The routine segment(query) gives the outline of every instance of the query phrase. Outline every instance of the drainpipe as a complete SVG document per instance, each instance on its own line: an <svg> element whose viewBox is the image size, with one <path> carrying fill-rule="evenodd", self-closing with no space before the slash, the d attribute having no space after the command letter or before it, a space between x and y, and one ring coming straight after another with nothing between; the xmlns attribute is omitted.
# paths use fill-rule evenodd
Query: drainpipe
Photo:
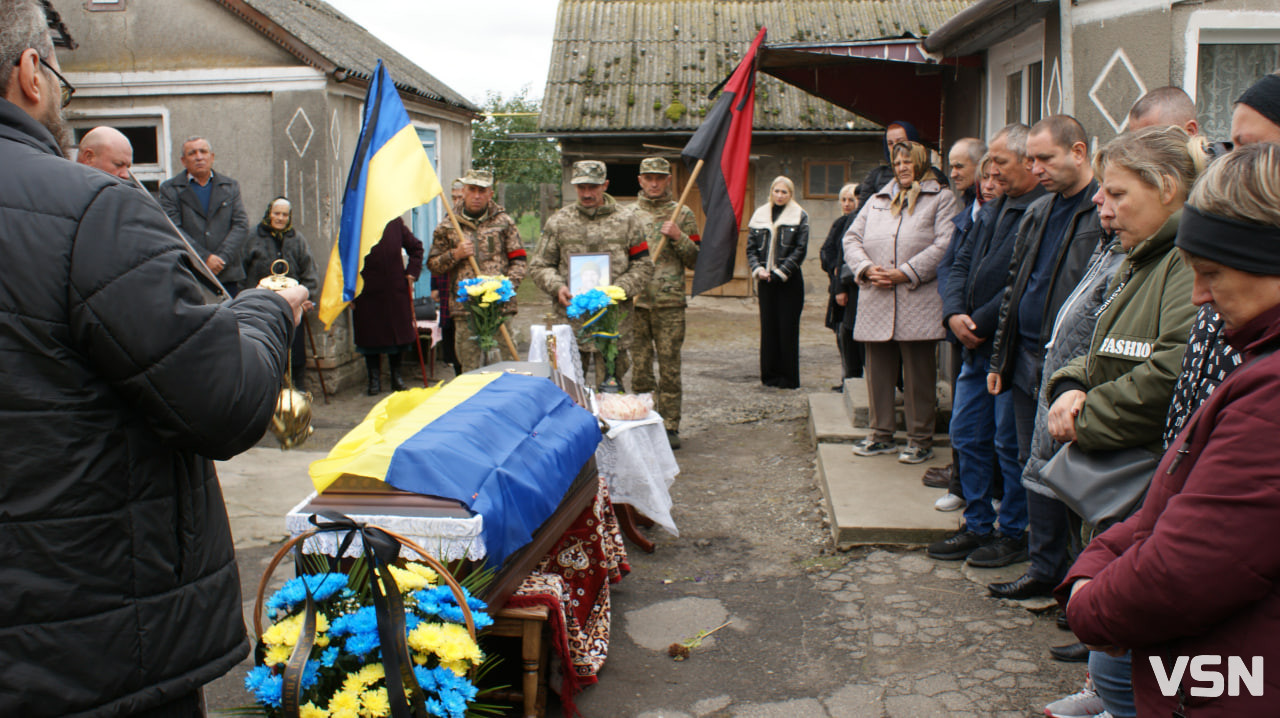
<svg viewBox="0 0 1280 718"><path fill-rule="evenodd" d="M1060 20L1060 74L1062 105L1061 113L1074 116L1074 60L1073 43L1074 29L1072 23L1072 7L1076 0L1059 0Z"/></svg>

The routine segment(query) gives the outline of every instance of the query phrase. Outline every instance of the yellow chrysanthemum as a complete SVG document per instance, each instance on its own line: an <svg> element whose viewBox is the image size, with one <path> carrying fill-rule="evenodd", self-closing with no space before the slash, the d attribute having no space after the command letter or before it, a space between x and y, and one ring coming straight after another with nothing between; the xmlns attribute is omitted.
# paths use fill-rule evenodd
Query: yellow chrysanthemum
<svg viewBox="0 0 1280 718"><path fill-rule="evenodd" d="M367 664L359 670L346 676L343 685L343 691L349 692L354 695L360 694L367 686L384 678L385 674L385 669L382 663Z"/></svg>
<svg viewBox="0 0 1280 718"><path fill-rule="evenodd" d="M288 617L274 624L263 633L263 641L269 646L292 646L296 645L301 632L304 617L301 613ZM318 636L317 643L319 645L319 634L329 631L329 623L327 617L319 613L316 617L316 627ZM325 646L328 642L328 637L323 636Z"/></svg>
<svg viewBox="0 0 1280 718"><path fill-rule="evenodd" d="M441 660L440 666L453 672L456 676L461 677L465 676L471 666L465 661L445 661Z"/></svg>
<svg viewBox="0 0 1280 718"><path fill-rule="evenodd" d="M389 566L392 575L400 589L401 593L427 588L432 585L431 579L415 571L403 569L395 566Z"/></svg>
<svg viewBox="0 0 1280 718"><path fill-rule="evenodd" d="M362 715L374 718L384 718L390 715L390 707L388 693L386 688L378 688L364 692L361 697Z"/></svg>
<svg viewBox="0 0 1280 718"><path fill-rule="evenodd" d="M439 579L438 574L430 567L424 564L415 562L407 562L405 568L410 571L426 579L429 584L435 584Z"/></svg>
<svg viewBox="0 0 1280 718"><path fill-rule="evenodd" d="M474 296L478 296L484 293L485 291L484 287L480 284L473 284L466 287L467 295Z"/></svg>
<svg viewBox="0 0 1280 718"><path fill-rule="evenodd" d="M292 652L294 646L282 645L272 645L267 650L264 659L264 664L273 666L286 663Z"/></svg>
<svg viewBox="0 0 1280 718"><path fill-rule="evenodd" d="M309 702L299 707L299 718L326 718L330 715L328 711L315 705L314 703Z"/></svg>
<svg viewBox="0 0 1280 718"><path fill-rule="evenodd" d="M416 652L432 654L438 656L442 664L446 662L456 663L469 661L474 664L479 664L483 657L479 647L470 636L465 627L458 624L422 623L409 633L408 640L409 647Z"/></svg>
<svg viewBox="0 0 1280 718"><path fill-rule="evenodd" d="M605 294L616 302L625 301L627 297L626 293L622 288L615 285L610 285L602 288L602 290Z"/></svg>
<svg viewBox="0 0 1280 718"><path fill-rule="evenodd" d="M334 718L359 718L360 701L357 693L351 692L344 689L334 694L330 700L328 706L330 715Z"/></svg>
<svg viewBox="0 0 1280 718"><path fill-rule="evenodd" d="M502 297L495 291L488 291L480 297L483 302L490 303L498 301Z"/></svg>
<svg viewBox="0 0 1280 718"><path fill-rule="evenodd" d="M487 292L495 292L501 287L500 282L491 279L480 284L480 286Z"/></svg>

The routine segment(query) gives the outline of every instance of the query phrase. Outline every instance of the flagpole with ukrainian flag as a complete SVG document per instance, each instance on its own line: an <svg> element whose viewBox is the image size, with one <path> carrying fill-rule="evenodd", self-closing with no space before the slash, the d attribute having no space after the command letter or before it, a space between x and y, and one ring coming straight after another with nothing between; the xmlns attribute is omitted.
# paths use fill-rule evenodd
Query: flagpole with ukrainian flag
<svg viewBox="0 0 1280 718"><path fill-rule="evenodd" d="M387 223L411 209L429 202L443 193L440 182L386 68L379 59L366 96L361 130L345 189L338 236L333 246L319 302L318 316L328 330L341 313L364 290L361 274L367 254L380 240Z"/></svg>

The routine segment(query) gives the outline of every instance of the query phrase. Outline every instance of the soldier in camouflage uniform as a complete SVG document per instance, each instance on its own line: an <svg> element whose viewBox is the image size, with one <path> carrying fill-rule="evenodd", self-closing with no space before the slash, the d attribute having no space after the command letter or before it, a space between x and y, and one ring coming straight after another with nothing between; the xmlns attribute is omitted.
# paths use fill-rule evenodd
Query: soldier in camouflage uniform
<svg viewBox="0 0 1280 718"><path fill-rule="evenodd" d="M662 253L656 258L654 274L644 291L637 297L633 340L633 389L637 392L652 392L657 389L656 399L657 409L662 416L672 448L678 448L682 398L681 351L685 335L685 268L694 269L699 249L699 236L693 210L682 206L677 222L670 221L677 203L672 199L670 164L664 158L647 158L641 161L639 179L642 194L632 207L645 219L647 243L655 250L663 236L667 238ZM658 380L656 386L652 367L655 348L658 360Z"/></svg>
<svg viewBox="0 0 1280 718"><path fill-rule="evenodd" d="M457 300L458 281L477 276L468 258L474 256L483 275L506 275L516 289L527 272L526 251L514 220L493 199L493 177L491 172L483 170L468 170L462 180L463 198L460 206L454 208L464 235L460 241L450 220L446 217L434 232L432 247L426 264L433 274L446 274L448 278L448 298L450 313L456 324L454 339L456 356L464 372L479 368L482 364L481 351L468 323L466 305ZM514 297L504 306L503 313L509 317L518 313Z"/></svg>
<svg viewBox="0 0 1280 718"><path fill-rule="evenodd" d="M546 222L539 247L530 261L530 278L552 298L552 304L561 321L566 321L565 310L572 298L569 287L569 256L590 253L607 253L610 258L610 283L623 289L628 298L621 306L626 315L620 327L615 371L620 383L629 365L628 350L634 311L633 297L643 290L651 278L653 270L641 217L606 194L608 185L605 163L589 160L574 163L571 178L579 200L559 210ZM584 376L589 370L591 355L599 355L593 343L583 342L579 347L582 353ZM597 366L596 385L604 380L603 361ZM581 322L573 322L576 331Z"/></svg>

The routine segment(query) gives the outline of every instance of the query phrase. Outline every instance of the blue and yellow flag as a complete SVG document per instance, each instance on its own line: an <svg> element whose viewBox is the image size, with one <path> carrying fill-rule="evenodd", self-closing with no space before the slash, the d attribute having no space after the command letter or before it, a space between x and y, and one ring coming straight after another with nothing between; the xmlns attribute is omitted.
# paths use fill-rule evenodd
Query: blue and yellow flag
<svg viewBox="0 0 1280 718"><path fill-rule="evenodd" d="M442 192L442 187L387 71L379 59L366 97L362 128L345 189L338 237L333 246L319 303L319 317L328 329L350 302L362 292L363 284L360 274L367 254L380 239L387 223L410 209L429 202Z"/></svg>
<svg viewBox="0 0 1280 718"><path fill-rule="evenodd" d="M318 491L323 492L340 476L349 475L380 479L396 489L457 500L483 517L483 540L489 560L496 566L529 541L539 526L554 513L583 465L592 457L601 438L598 420L547 379L510 373L465 374L440 387L396 392L373 408L364 421L337 443L326 458L311 463L310 475Z"/></svg>

